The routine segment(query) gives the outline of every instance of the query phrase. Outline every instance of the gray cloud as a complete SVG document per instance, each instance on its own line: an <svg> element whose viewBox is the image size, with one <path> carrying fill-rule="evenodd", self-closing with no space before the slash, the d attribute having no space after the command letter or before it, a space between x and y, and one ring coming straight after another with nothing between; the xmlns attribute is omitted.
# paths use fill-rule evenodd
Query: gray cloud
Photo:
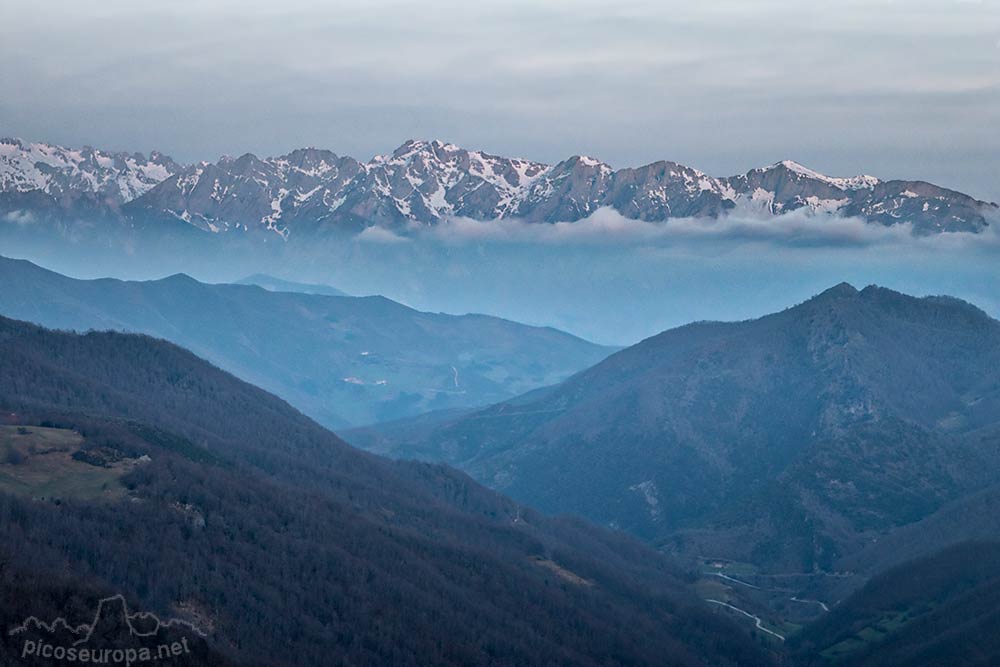
<svg viewBox="0 0 1000 667"><path fill-rule="evenodd" d="M661 222L649 222L626 218L610 207L604 207L585 218L573 222L531 223L513 218L483 221L460 217L449 218L434 226L414 228L399 234L375 227L366 229L356 237L361 242L397 243L415 240L446 246L485 244L490 245L636 247L640 246L691 248L703 244L760 244L788 248L865 248L885 246L950 252L969 251L990 251L1000 247L1000 215L984 233L948 233L925 236L914 236L912 225L903 223L888 227L869 223L862 219L815 214L802 210L771 217L741 211L718 219L682 218Z"/></svg>
<svg viewBox="0 0 1000 667"><path fill-rule="evenodd" d="M356 240L363 243L386 244L398 244L411 242L409 238L397 234L388 229L381 227L373 226L366 228L356 235Z"/></svg>
<svg viewBox="0 0 1000 667"><path fill-rule="evenodd" d="M21 227L25 227L34 224L36 221L34 214L29 211L19 210L13 210L3 215L0 219L7 223L15 224Z"/></svg>
<svg viewBox="0 0 1000 667"><path fill-rule="evenodd" d="M921 178L1000 201L995 175L1000 123L1000 3L935 0L713 1L649 0L464 3L453 0L411 3L376 0L366 3L289 1L135 3L116 0L94 3L12 1L0 11L0 119L4 133L71 144L90 143L125 149L160 149L187 161L250 151L272 155L300 145L318 145L363 158L388 150L410 136L437 137L496 152L553 161L578 152L594 154L620 167L668 157L722 175L789 157L833 174L873 173L888 177Z"/></svg>
<svg viewBox="0 0 1000 667"><path fill-rule="evenodd" d="M954 233L915 237L907 225L884 227L849 219L791 213L767 221L748 215L733 215L719 221L679 219L657 224L628 220L605 208L586 219L571 223L540 224L509 220L482 222L455 218L438 226L402 232L409 242L380 244L362 242L311 248L313 260L302 260L299 248L292 249L303 280L329 283L356 294L380 293L423 310L454 312L486 312L525 322L557 326L598 341L620 344L633 342L667 328L702 319L743 319L782 309L845 280L859 287L875 283L916 295L949 294L969 300L995 315L1000 314L1000 275L996 260L1000 245L1000 219L982 234Z"/></svg>

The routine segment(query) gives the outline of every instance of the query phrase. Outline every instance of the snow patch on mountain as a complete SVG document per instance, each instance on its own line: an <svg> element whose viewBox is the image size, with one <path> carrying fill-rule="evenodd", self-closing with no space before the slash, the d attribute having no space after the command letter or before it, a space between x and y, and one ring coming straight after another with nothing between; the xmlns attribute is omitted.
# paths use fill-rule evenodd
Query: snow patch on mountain
<svg viewBox="0 0 1000 667"><path fill-rule="evenodd" d="M778 164L794 173L810 179L827 183L843 190L850 190L869 189L873 188L880 183L879 179L873 176L867 175L863 175L847 178L839 178L827 176L811 169L791 160L784 160Z"/></svg>

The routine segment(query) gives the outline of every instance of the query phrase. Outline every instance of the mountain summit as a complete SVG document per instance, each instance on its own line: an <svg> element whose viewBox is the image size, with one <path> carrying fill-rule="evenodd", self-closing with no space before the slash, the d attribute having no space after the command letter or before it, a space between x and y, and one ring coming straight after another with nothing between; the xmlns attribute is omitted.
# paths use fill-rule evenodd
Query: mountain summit
<svg viewBox="0 0 1000 667"><path fill-rule="evenodd" d="M41 209L80 214L67 197L71 192L91 205L82 211L120 214L133 223L180 221L212 233L262 231L282 235L358 229L372 225L396 228L434 224L454 216L485 220L515 218L530 222L572 222L607 206L630 219L658 222L680 217L717 218L735 210L767 217L800 210L809 214L854 216L875 224L911 223L916 233L983 230L998 207L952 190L919 181L883 180L867 175L845 178L829 177L789 160L731 177L713 177L693 168L667 161L617 170L594 158L576 155L553 165L470 150L443 141L413 140L366 162L311 147L276 157L260 158L251 154L181 167L156 152L148 158L4 140L0 143L0 215L19 217Z"/></svg>

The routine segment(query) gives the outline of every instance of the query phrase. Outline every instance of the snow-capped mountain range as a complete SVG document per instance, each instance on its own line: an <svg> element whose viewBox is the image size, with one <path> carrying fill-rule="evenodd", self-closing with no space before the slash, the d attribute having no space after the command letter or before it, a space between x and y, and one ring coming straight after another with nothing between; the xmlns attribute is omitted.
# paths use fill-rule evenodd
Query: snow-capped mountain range
<svg viewBox="0 0 1000 667"><path fill-rule="evenodd" d="M409 140L389 155L379 155L367 162L314 148L300 149L283 156L262 159L251 154L181 167L164 155L108 153L90 148L71 150L51 145L0 139L0 213L10 215L37 207L78 214L79 203L131 221L179 220L210 232L266 230L287 237L293 234L379 225L398 229L435 223L454 216L485 220L516 218L529 222L573 222L609 206L631 220L662 221L680 217L717 218L735 210L767 216L803 209L811 214L856 216L874 224L912 223L916 232L981 231L996 214L997 206L923 181L881 180L872 176L833 179L789 160L734 176L718 178L677 163L662 161L635 168L615 169L596 159L577 155L554 165L497 156L438 141Z"/></svg>
<svg viewBox="0 0 1000 667"><path fill-rule="evenodd" d="M25 143L15 139L0 139L0 194L41 192L57 200L82 196L111 205L117 206L136 199L181 170L181 166L168 157L157 152L150 155L106 152L89 147L77 150L43 143Z"/></svg>

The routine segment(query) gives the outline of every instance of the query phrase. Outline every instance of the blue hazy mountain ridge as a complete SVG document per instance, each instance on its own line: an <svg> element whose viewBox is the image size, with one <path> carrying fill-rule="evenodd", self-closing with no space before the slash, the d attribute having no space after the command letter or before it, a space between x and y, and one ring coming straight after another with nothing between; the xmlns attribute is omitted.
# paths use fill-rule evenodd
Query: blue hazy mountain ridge
<svg viewBox="0 0 1000 667"><path fill-rule="evenodd" d="M73 330L108 329L144 333L178 343L242 378L275 393L325 425L336 428L393 419L439 409L481 406L560 381L615 351L550 328L528 326L486 315L458 316L420 312L382 297L345 297L270 291L251 285L205 284L181 274L155 281L75 280L20 260L0 259L0 314L56 328Z"/></svg>
<svg viewBox="0 0 1000 667"><path fill-rule="evenodd" d="M273 292L294 292L308 294L314 294L330 296L350 296L349 294L328 285L304 283L286 280L265 274L257 273L236 281L235 284L248 285L255 285Z"/></svg>
<svg viewBox="0 0 1000 667"><path fill-rule="evenodd" d="M709 554L755 564L771 571L826 571L881 536L929 515L948 503L999 481L997 445L1000 436L1000 323L972 305L949 297L916 298L873 286L860 291L844 283L786 311L744 322L703 322L669 330L615 354L554 388L451 418L396 424L346 433L350 442L386 455L449 462L503 492L548 511L573 513L633 532L664 548L685 555Z"/></svg>

